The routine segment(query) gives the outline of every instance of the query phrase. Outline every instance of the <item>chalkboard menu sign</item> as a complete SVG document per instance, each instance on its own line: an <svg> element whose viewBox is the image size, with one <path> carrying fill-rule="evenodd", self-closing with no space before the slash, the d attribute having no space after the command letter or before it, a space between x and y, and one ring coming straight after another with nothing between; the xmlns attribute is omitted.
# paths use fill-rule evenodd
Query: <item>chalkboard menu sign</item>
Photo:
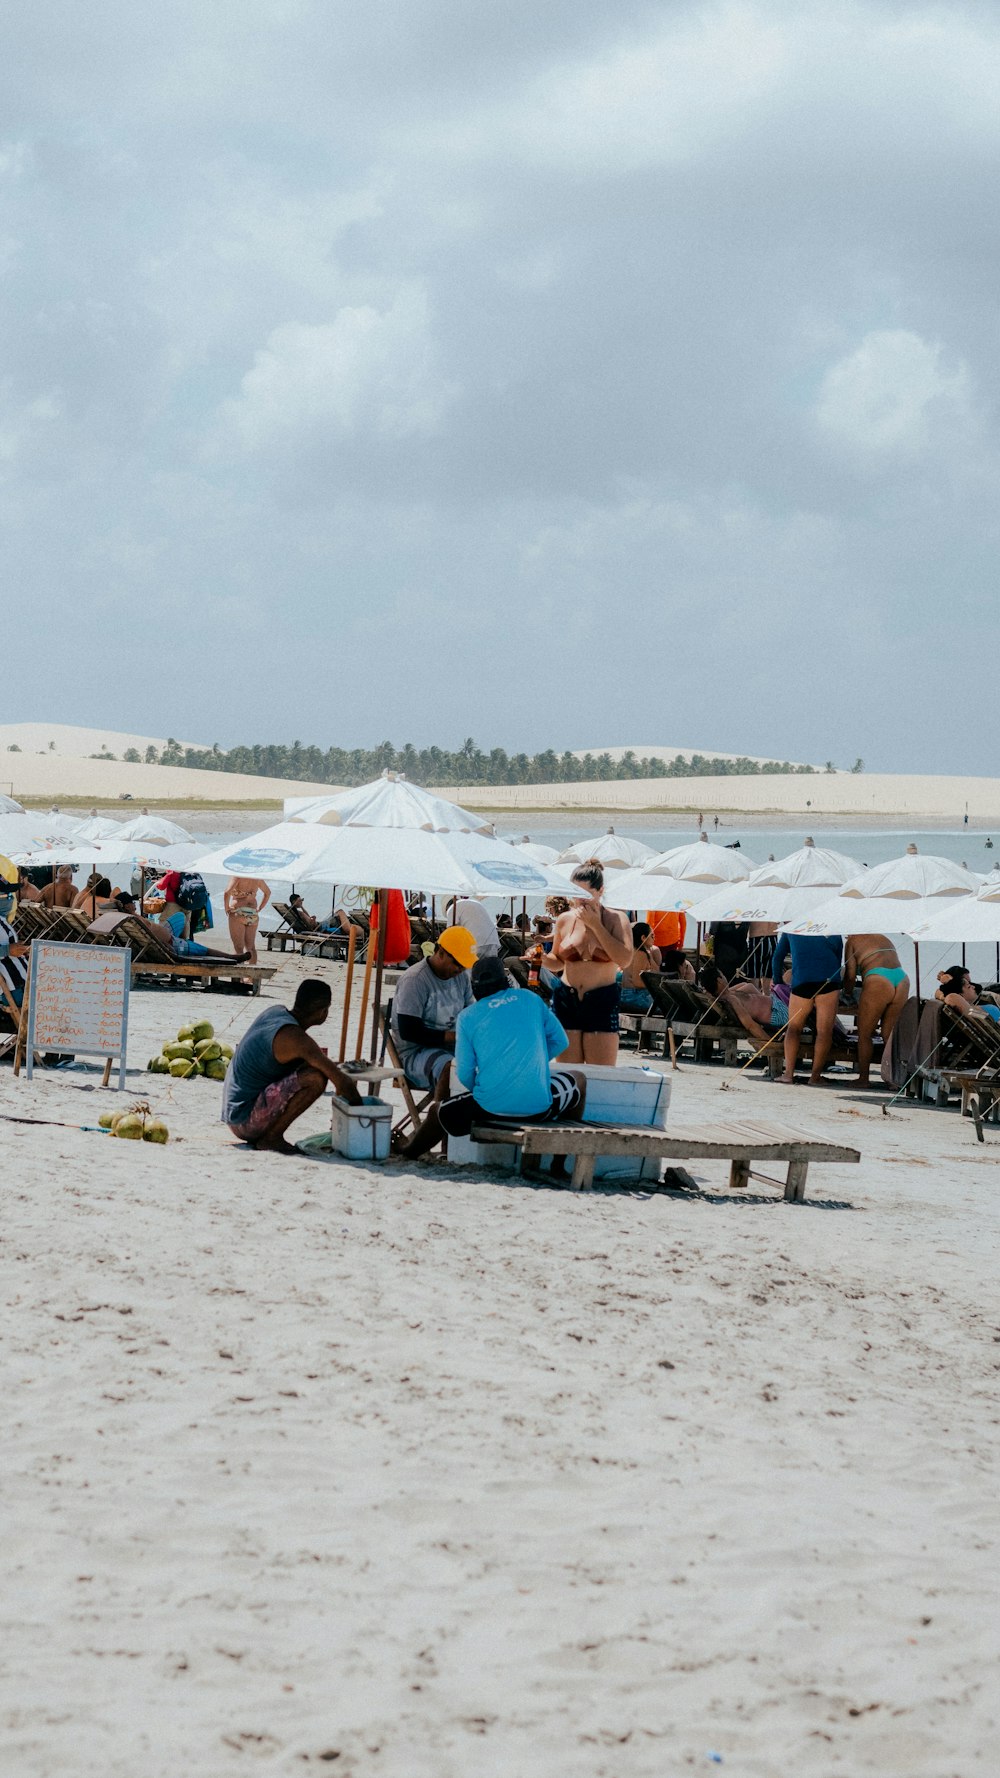
<svg viewBox="0 0 1000 1778"><path fill-rule="evenodd" d="M31 945L26 1053L27 1075L30 1080L34 1050L103 1058L119 1057L119 1089L125 1088L126 1049L131 953L126 947L36 941Z"/></svg>

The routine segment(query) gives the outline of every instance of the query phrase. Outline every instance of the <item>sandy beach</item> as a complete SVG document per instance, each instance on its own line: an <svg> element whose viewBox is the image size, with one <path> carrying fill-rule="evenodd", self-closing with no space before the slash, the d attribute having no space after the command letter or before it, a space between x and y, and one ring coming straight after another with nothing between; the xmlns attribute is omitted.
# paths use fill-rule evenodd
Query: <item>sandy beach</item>
<svg viewBox="0 0 1000 1778"><path fill-rule="evenodd" d="M989 1770L996 1738L997 1263L996 1132L982 1145L957 1113L880 1108L851 1092L770 1086L755 1077L690 1066L675 1074L672 1118L682 1123L748 1117L789 1122L861 1148L862 1166L813 1168L809 1203L787 1207L767 1185L731 1195L723 1166L698 1166L698 1194L570 1193L437 1165L368 1168L252 1154L218 1122L219 1085L129 1073L172 1127L166 1149L115 1142L78 1129L116 1100L84 1069L0 1082L5 1168L6 1436L1 1755L16 1778L167 1778L310 1770L391 1777L653 1778L718 1762L745 1778L871 1774L934 1778ZM136 1069L195 1007L234 1038L263 1002L152 991L133 996L129 1061ZM264 994L289 999L304 965L289 958ZM328 1123L319 1105L301 1133Z"/></svg>

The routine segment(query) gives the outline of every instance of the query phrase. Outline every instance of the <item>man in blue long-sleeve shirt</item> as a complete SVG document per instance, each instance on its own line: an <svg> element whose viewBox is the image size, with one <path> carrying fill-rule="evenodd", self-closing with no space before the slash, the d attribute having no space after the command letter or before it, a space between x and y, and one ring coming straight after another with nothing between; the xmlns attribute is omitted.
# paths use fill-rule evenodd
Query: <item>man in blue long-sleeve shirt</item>
<svg viewBox="0 0 1000 1778"><path fill-rule="evenodd" d="M791 957L789 1016L784 1043L785 1072L780 1078L785 1084L793 1084L802 1030L812 1008L816 1008L816 1034L810 1084L819 1083L831 1049L834 1025L841 992L843 941L839 935L805 936L782 933L773 952L772 979L781 982L786 958Z"/></svg>

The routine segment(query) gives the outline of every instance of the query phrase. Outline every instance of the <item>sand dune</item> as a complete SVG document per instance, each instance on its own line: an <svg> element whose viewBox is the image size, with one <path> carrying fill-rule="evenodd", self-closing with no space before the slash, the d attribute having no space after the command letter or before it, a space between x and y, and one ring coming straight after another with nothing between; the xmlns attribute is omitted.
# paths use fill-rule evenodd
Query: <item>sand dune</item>
<svg viewBox="0 0 1000 1778"><path fill-rule="evenodd" d="M960 823L967 805L971 820L1000 823L1000 778L815 772L807 775L771 775L484 787L445 787L444 794L475 809L492 810L671 811L737 812L746 815L841 815L858 820L897 817ZM123 762L120 756L130 746L143 753L151 740L118 732L40 724L0 724L0 789L36 805L78 796L109 806L126 793L135 800L209 799L245 805L336 788L311 782ZM91 758L105 743L117 759ZM641 750L671 754L667 748ZM22 751L9 751L15 741Z"/></svg>

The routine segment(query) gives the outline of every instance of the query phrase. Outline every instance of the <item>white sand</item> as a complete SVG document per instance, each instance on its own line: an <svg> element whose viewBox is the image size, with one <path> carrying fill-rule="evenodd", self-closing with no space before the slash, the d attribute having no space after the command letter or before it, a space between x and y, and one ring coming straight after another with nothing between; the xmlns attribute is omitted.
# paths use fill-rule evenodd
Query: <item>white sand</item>
<svg viewBox="0 0 1000 1778"><path fill-rule="evenodd" d="M327 1770L362 1778L659 1778L709 1767L709 1751L741 1778L949 1778L992 1769L996 1746L997 1134L982 1148L955 1113L902 1109L889 1120L852 1098L691 1067L674 1078L677 1122L741 1116L791 1120L862 1147L863 1166L812 1170L813 1203L787 1207L765 1187L731 1198L722 1167L702 1167L703 1198L573 1195L435 1167L368 1169L252 1155L217 1124L219 1086L135 1076L175 1133L164 1151L69 1129L4 1123L5 1406L0 1764L14 1778L205 1778ZM131 1058L139 1063L195 1008L235 1036L262 1002L146 991L133 998ZM17 1081L1 1069L0 1113L87 1122L114 1099L77 1073ZM287 998L303 965L291 961L272 985Z"/></svg>

